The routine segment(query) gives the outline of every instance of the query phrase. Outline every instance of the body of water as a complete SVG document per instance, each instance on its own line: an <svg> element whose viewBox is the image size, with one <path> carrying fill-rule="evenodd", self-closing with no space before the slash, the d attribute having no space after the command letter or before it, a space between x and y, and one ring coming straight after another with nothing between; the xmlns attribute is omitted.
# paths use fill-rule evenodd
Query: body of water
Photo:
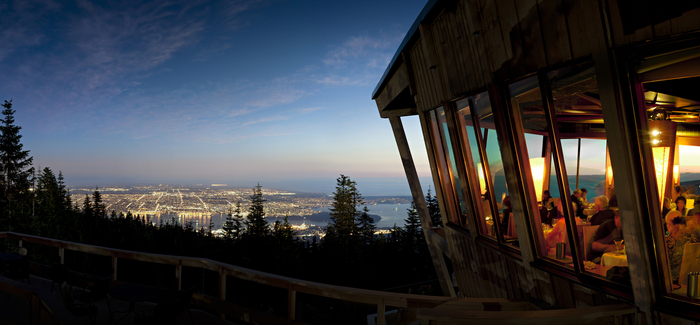
<svg viewBox="0 0 700 325"><path fill-rule="evenodd" d="M194 228L198 229L202 227L207 228L212 220L214 224L214 229L221 229L226 219L226 215L221 213L196 215L179 215L172 213L167 214L153 215L148 215L148 220L156 224L163 224L170 223L185 224L190 222ZM407 217L407 210L411 204L385 204L369 205L369 214L375 218L375 220L380 219L376 223L377 227L393 227L395 223L399 227L404 227L404 221ZM326 226L330 217L330 207L323 207L321 213L303 217L295 216L290 216L289 220L291 224L300 224L303 222L309 225ZM266 218L271 225L278 219L281 223L284 218L269 218Z"/></svg>

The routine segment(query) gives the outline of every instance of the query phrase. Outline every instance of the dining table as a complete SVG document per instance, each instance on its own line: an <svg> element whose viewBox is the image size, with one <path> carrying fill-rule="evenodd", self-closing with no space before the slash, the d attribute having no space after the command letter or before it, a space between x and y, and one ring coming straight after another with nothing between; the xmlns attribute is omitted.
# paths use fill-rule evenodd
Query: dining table
<svg viewBox="0 0 700 325"><path fill-rule="evenodd" d="M602 255L601 260L601 266L622 266L626 267L628 264L627 255L623 252L607 252Z"/></svg>
<svg viewBox="0 0 700 325"><path fill-rule="evenodd" d="M110 286L108 293L112 298L124 301L129 302L129 306L127 310L119 311L113 311L112 314L119 313L124 313L124 316L114 323L116 324L123 320L130 314L135 314L135 304L141 302L148 301L152 301L158 298L160 294L159 290L156 288L144 285L132 283L117 283Z"/></svg>

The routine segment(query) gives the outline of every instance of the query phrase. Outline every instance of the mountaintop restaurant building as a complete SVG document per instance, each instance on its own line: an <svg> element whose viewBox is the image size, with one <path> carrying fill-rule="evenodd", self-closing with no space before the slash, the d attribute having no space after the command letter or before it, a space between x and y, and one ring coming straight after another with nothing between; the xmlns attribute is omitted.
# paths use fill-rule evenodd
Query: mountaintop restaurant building
<svg viewBox="0 0 700 325"><path fill-rule="evenodd" d="M700 322L700 293L689 297L689 272L700 271L700 245L693 232L700 232L699 218L693 212L697 186L690 186L700 162L700 1L596 0L463 0L459 1L429 1L409 31L373 93L381 118L389 118L444 293L469 297L532 298L546 308L571 308L627 302L636 305L646 323ZM444 226L432 227L400 118L419 115ZM602 234L613 236L626 253L601 251ZM667 224L665 198L677 205L681 218ZM595 223L598 209L608 210L609 223ZM578 188L588 189L587 204L579 198ZM446 268L445 257L451 260L452 269ZM595 201L601 195L609 200Z"/></svg>

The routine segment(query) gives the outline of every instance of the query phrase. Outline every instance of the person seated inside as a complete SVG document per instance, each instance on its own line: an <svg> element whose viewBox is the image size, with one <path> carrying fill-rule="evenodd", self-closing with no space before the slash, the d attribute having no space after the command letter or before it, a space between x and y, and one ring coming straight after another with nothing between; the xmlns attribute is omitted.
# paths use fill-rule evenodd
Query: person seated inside
<svg viewBox="0 0 700 325"><path fill-rule="evenodd" d="M692 216L684 218L687 229L693 239L693 242L700 242L700 203L698 203L693 210Z"/></svg>
<svg viewBox="0 0 700 325"><path fill-rule="evenodd" d="M676 210L679 211L681 214L681 216L686 216L688 213L688 211L686 207L686 198L683 196L678 196L675 201L676 207L675 211Z"/></svg>
<svg viewBox="0 0 700 325"><path fill-rule="evenodd" d="M668 230L668 234L665 238L666 247L667 247L671 270L671 274L673 282L676 283L679 278L685 244L691 242L695 242L694 238L689 230L686 226L686 219L681 216L680 212L676 210L668 212L665 218L666 226Z"/></svg>
<svg viewBox="0 0 700 325"><path fill-rule="evenodd" d="M666 218L664 217L672 210L671 206L671 202L670 198L666 197L664 197L663 202L662 214L662 218Z"/></svg>
<svg viewBox="0 0 700 325"><path fill-rule="evenodd" d="M581 198L581 190L577 189L578 190L575 190L571 197L572 203L573 203L574 213L576 216L585 220L587 218L586 217L583 213L584 207Z"/></svg>
<svg viewBox="0 0 700 325"><path fill-rule="evenodd" d="M500 223L501 229L501 234L506 235L507 233L508 226L510 215L512 211L512 207L511 200L509 196L506 196L503 200L502 202L504 207L502 214L501 225Z"/></svg>
<svg viewBox="0 0 700 325"><path fill-rule="evenodd" d="M548 190L544 190L542 197L542 205L540 209L540 215L542 223L551 224L552 218L556 216L556 210L554 206L554 200L551 196L550 192Z"/></svg>
<svg viewBox="0 0 700 325"><path fill-rule="evenodd" d="M580 198L583 204L584 208L585 210L585 208L589 203L587 200L587 189L585 188L581 188L581 196Z"/></svg>
<svg viewBox="0 0 700 325"><path fill-rule="evenodd" d="M615 213L612 209L610 209L609 205L608 196L602 195L597 197L596 196L594 209L595 208L597 212L592 216L590 220L590 224L594 226L596 225L600 225L606 221L614 219Z"/></svg>
<svg viewBox="0 0 700 325"><path fill-rule="evenodd" d="M603 222L597 230L590 244L591 246L587 253L586 260L599 264L602 255L606 252L613 252L617 250L617 248L614 242L615 238L623 239L623 234L622 232L619 211L615 211L614 219ZM624 242L621 248L621 250L624 246Z"/></svg>
<svg viewBox="0 0 700 325"><path fill-rule="evenodd" d="M567 237L566 226L565 219L563 213L562 201L558 200L556 203L556 209L557 213L556 220L551 231L545 235L545 239L547 244L550 249L556 247L557 242L565 242ZM577 225L581 225L582 221L578 218L573 218Z"/></svg>

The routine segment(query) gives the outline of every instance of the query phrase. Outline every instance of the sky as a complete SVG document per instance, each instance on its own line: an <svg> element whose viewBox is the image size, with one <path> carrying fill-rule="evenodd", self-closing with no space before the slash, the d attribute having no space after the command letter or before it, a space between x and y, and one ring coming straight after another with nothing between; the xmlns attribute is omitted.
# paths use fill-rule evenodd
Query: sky
<svg viewBox="0 0 700 325"><path fill-rule="evenodd" d="M20 0L0 3L0 100L12 100L16 123L21 127L22 143L34 158L34 166L62 172L69 186L103 186L145 184L194 184L223 183L240 186L264 185L294 187L295 182L326 182L331 189L340 173L355 179L394 180L405 176L388 119L381 119L371 94L397 48L425 4L425 0L318 1L254 0L230 1L84 1ZM417 117L409 117L404 122L420 177L431 176Z"/></svg>

